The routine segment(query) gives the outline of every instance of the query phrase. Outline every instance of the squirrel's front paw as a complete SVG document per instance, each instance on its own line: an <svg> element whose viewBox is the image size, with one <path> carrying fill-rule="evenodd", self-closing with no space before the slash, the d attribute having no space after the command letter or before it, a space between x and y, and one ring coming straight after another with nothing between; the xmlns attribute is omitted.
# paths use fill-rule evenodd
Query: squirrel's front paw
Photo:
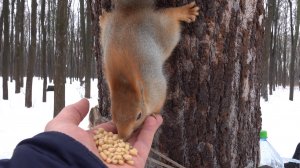
<svg viewBox="0 0 300 168"><path fill-rule="evenodd" d="M195 2L192 2L188 4L181 7L180 6L181 12L180 11L181 16L181 20L185 22L190 23L195 21L197 16L199 15L199 9L200 9L196 4Z"/></svg>

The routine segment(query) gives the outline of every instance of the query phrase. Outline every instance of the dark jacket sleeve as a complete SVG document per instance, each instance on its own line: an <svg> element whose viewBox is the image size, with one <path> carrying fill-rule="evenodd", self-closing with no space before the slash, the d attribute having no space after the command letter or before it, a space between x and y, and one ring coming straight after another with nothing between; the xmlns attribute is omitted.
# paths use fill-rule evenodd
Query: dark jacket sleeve
<svg viewBox="0 0 300 168"><path fill-rule="evenodd" d="M74 139L62 133L56 132L45 132L35 136L32 138L24 140L18 144L14 151L12 158L7 160L0 160L0 168L95 168L105 168L106 166L91 152L84 146L80 143Z"/></svg>
<svg viewBox="0 0 300 168"><path fill-rule="evenodd" d="M300 143L299 143L296 148L295 152L293 156L293 159L297 159L300 160Z"/></svg>

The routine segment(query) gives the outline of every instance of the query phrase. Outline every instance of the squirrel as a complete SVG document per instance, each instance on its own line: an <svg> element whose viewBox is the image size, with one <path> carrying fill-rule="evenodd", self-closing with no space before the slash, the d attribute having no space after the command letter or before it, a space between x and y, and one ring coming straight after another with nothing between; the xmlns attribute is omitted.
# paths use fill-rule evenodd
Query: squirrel
<svg viewBox="0 0 300 168"><path fill-rule="evenodd" d="M199 8L194 1L183 6L154 10L154 0L114 0L114 9L110 12L103 11L99 19L99 25L101 30L100 39L103 52L103 56L104 74L110 91L112 119L116 126L119 136L125 140L129 138L134 131L139 128L147 116L159 113L165 102L167 89L167 82L163 72L163 64L170 55L180 39L181 27L181 22L185 22L189 23L194 22L199 14Z"/></svg>

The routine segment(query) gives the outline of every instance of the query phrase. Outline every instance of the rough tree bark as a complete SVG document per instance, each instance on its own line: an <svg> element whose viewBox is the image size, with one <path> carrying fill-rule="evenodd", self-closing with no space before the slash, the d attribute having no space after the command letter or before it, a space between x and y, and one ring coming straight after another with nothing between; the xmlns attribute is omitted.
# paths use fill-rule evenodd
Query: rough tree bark
<svg viewBox="0 0 300 168"><path fill-rule="evenodd" d="M31 16L31 39L29 51L29 56L27 66L27 74L26 83L25 102L25 106L29 108L32 107L32 87L34 72L36 52L36 35L37 29L36 25L37 13L37 2L36 0L32 0L31 5L31 11L32 9Z"/></svg>
<svg viewBox="0 0 300 168"><path fill-rule="evenodd" d="M100 29L98 22L99 22L99 17L101 13L102 9L107 9L105 10L111 9L112 5L110 1L111 0L103 0L99 1L94 0L90 1L92 8L92 19L94 27L93 33L94 32L93 36L95 37L94 50L94 54L96 58L97 66L98 86L98 92L99 98L98 96L99 107L99 111L101 116L105 116L107 118L111 118L110 109L110 102L108 90L108 87L105 80L103 71L102 58L102 50L101 48L99 39Z"/></svg>
<svg viewBox="0 0 300 168"><path fill-rule="evenodd" d="M260 73L259 67L262 55L262 47L263 27L262 22L264 11L262 0L218 0L205 1L195 0L201 10L200 15L195 23L188 25L183 25L183 31L181 41L165 65L165 71L168 78L168 96L162 114L164 118L164 123L156 135L153 147L186 167L225 167L257 167L259 160L259 132L261 127L260 96L260 89L259 85ZM102 70L101 49L99 43L99 27L95 27L96 44L94 50L98 65L99 108L101 115L108 116L110 111L109 95ZM93 21L98 24L98 18L102 8L109 10L111 5L109 0L96 1L92 0ZM157 7L166 7L182 5L187 1L157 0Z"/></svg>
<svg viewBox="0 0 300 168"><path fill-rule="evenodd" d="M2 14L3 14L4 36L4 44L3 49L4 47L2 58L2 75L3 79L2 80L3 94L3 98L4 100L8 100L8 71L9 53L10 44L9 39L9 1L7 0L3 0L3 10Z"/></svg>

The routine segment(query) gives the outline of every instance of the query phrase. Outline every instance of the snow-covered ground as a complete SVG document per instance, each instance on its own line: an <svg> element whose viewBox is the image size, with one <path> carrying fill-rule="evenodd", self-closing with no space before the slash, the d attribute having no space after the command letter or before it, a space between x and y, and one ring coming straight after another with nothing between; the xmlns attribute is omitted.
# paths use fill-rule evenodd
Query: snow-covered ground
<svg viewBox="0 0 300 168"><path fill-rule="evenodd" d="M9 101L2 100L2 78L0 78L0 155L0 159L6 158L10 158L15 147L21 140L31 137L43 131L44 127L48 121L52 119L53 113L53 92L47 92L47 103L42 103L42 81L37 78L34 78L33 86L33 108L26 108L24 99L26 90L22 89L20 94L14 94L14 83L9 83ZM274 92L274 95L270 96L268 103L261 99L261 106L263 122L262 128L268 131L269 141L282 157L291 158L294 152L296 146L300 141L300 93L299 88L295 89L294 97L294 101L292 102L288 100L289 90L288 88L284 89L280 87ZM84 97L84 88L80 86L79 82L74 82L71 85L68 79L66 86L66 105L74 103ZM98 97L97 84L97 79L92 82L90 105L92 107L96 105ZM88 124L87 116L80 126L86 129Z"/></svg>
<svg viewBox="0 0 300 168"><path fill-rule="evenodd" d="M24 139L29 138L43 131L45 126L53 117L53 102L54 92L47 92L47 102L45 103L42 102L42 90L43 82L37 78L34 78L33 83L32 108L25 108L25 87L22 89L20 94L16 94L14 89L15 83L9 83L9 101L4 101L2 98L2 79L0 76L0 159L6 158L10 158L15 147L20 141ZM79 82L74 81L71 85L68 79L65 90L66 96L66 105L72 104L78 101L84 97L84 87L81 87ZM98 94L97 87L97 80L91 80L91 99L89 99L90 107L97 105ZM86 117L80 125L83 129L88 127L88 117Z"/></svg>
<svg viewBox="0 0 300 168"><path fill-rule="evenodd" d="M278 87L271 97L270 94L268 103L261 99L262 123L262 129L267 130L268 134L268 140L280 155L285 158L291 158L295 151L297 144L300 143L300 94L299 87L295 87L294 94L294 100L289 102L289 87L285 88L281 87Z"/></svg>

